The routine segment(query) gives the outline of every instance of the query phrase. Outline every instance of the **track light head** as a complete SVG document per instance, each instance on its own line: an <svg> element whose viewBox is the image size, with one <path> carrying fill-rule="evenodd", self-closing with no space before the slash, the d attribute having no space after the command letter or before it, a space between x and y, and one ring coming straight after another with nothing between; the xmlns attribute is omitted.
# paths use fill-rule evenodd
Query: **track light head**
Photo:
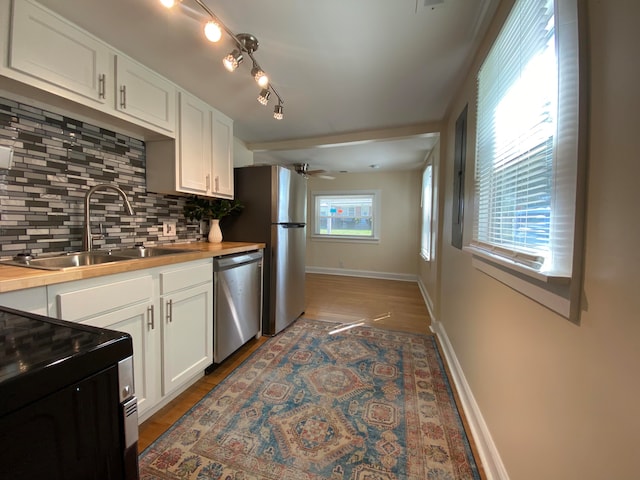
<svg viewBox="0 0 640 480"><path fill-rule="evenodd" d="M182 0L160 0L160 3L165 7L169 9L175 6L176 4L181 3Z"/></svg>
<svg viewBox="0 0 640 480"><path fill-rule="evenodd" d="M223 59L223 64L226 69L230 72L234 72L243 61L243 56L239 49L235 49Z"/></svg>
<svg viewBox="0 0 640 480"><path fill-rule="evenodd" d="M220 26L216 21L210 20L205 24L204 28L204 32L205 36L210 42L215 43L221 39L222 35L222 30Z"/></svg>
<svg viewBox="0 0 640 480"><path fill-rule="evenodd" d="M251 71L251 74L260 87L265 88L269 85L269 79L265 72L254 62L254 65Z"/></svg>
<svg viewBox="0 0 640 480"><path fill-rule="evenodd" d="M278 120L282 120L283 118L283 107L281 103L277 103L279 104L275 106L273 115L274 119Z"/></svg>
<svg viewBox="0 0 640 480"><path fill-rule="evenodd" d="M266 106L268 102L271 93L270 91L266 89L262 89L258 97L257 98L258 101L261 105Z"/></svg>

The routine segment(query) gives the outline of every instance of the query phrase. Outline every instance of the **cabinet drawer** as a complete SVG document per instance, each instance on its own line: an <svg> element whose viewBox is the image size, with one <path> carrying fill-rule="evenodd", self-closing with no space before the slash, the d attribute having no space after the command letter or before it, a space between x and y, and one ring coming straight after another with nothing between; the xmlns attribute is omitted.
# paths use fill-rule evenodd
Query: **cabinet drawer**
<svg viewBox="0 0 640 480"><path fill-rule="evenodd" d="M212 261L208 262L168 271L160 273L160 294L163 295L204 283L213 281L213 272Z"/></svg>
<svg viewBox="0 0 640 480"><path fill-rule="evenodd" d="M58 310L58 318L70 321L78 321L141 302L147 302L153 294L153 284L151 275L128 280L57 294L56 298Z"/></svg>

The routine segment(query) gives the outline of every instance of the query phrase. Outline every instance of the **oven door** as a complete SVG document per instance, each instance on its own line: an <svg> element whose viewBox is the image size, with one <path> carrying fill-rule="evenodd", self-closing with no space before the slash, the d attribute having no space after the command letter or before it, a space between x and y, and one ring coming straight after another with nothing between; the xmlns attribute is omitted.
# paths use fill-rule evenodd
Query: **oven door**
<svg viewBox="0 0 640 480"><path fill-rule="evenodd" d="M0 478L15 480L45 478L49 480L92 480L137 478L137 463L134 477L125 477L125 458L123 454L122 424L118 388L118 369L115 365L94 375L59 390L0 418Z"/></svg>

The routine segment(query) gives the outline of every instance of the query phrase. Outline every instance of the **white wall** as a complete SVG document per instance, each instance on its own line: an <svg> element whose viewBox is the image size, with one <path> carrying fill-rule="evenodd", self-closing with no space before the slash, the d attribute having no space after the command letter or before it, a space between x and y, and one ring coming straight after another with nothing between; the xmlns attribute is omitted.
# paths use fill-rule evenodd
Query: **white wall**
<svg viewBox="0 0 640 480"><path fill-rule="evenodd" d="M450 246L454 121L466 102L472 106L475 89L472 71L450 110L441 158L446 172L444 187L444 216L440 284L441 292L436 299L439 323L448 338L509 477L516 480L589 480L638 478L638 455L640 447L640 416L636 410L640 393L640 226L638 210L640 206L640 145L638 141L640 101L638 86L640 63L636 49L640 41L640 3L636 0L584 0L588 8L587 26L590 68L587 222L583 304L580 325L570 322L473 268L469 254ZM510 0L503 1L498 16L503 18ZM473 114L469 115L469 139L473 137ZM469 148L468 168L472 163L473 149Z"/></svg>
<svg viewBox="0 0 640 480"><path fill-rule="evenodd" d="M254 163L253 152L247 149L245 143L238 138L234 137L234 154L233 167L241 167L251 165Z"/></svg>
<svg viewBox="0 0 640 480"><path fill-rule="evenodd" d="M309 199L308 208L309 215L313 215L312 192L320 191L380 190L382 203L380 241L376 243L356 243L343 241L315 240L309 237L307 243L306 267L308 271L323 271L328 273L376 276L381 278L416 279L417 271L416 257L419 251L419 237L421 176L419 171L401 171L357 174L337 174L335 181L311 177L308 182Z"/></svg>

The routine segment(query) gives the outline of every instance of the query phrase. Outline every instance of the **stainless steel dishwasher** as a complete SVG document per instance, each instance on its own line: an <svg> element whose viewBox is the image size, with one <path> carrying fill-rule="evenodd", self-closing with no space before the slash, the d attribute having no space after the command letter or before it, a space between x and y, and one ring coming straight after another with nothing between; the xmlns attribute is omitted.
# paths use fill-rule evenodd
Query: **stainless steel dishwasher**
<svg viewBox="0 0 640 480"><path fill-rule="evenodd" d="M232 353L253 337L259 337L261 333L262 279L262 251L253 251L245 253L229 255L215 258L213 263L214 275L214 363L219 364Z"/></svg>

